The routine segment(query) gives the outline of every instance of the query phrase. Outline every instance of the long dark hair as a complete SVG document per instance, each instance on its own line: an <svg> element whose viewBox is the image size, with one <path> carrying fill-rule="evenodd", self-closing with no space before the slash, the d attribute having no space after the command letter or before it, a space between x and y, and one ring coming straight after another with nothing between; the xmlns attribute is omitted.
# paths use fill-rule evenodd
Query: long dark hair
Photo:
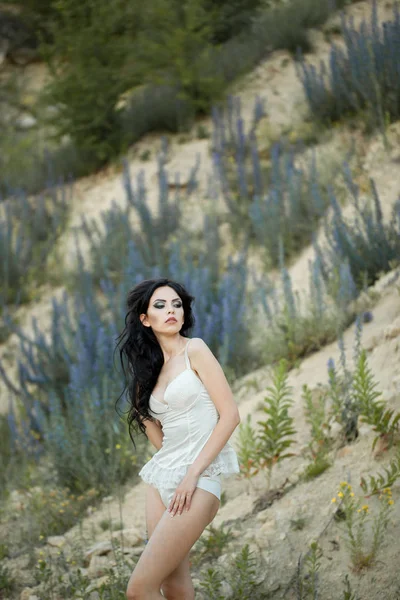
<svg viewBox="0 0 400 600"><path fill-rule="evenodd" d="M183 285L167 278L145 279L129 291L127 298L127 307L128 311L125 317L125 327L121 334L116 338L117 343L115 350L119 350L119 355L123 373L125 378L125 388L117 400L117 405L124 393L128 402L127 419L130 436L134 445L133 431L145 433L144 419L154 420L149 413L149 401L151 392L154 387L164 362L163 352L151 327L144 326L140 319L140 315L147 312L150 299L156 289L162 286L168 286L175 290L182 300L184 315L184 322L179 333L186 338L188 331L193 327L195 320L191 306L195 298L189 294Z"/></svg>

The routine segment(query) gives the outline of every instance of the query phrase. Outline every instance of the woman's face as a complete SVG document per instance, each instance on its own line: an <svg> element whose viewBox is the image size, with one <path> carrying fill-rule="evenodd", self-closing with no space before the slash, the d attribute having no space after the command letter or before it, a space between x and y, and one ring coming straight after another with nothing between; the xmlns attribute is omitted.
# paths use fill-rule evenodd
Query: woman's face
<svg viewBox="0 0 400 600"><path fill-rule="evenodd" d="M147 314L141 314L140 319L145 326L150 326L155 333L175 333L180 331L184 321L184 313L181 299L174 289L168 286L163 286L156 289L150 299L147 311ZM171 318L175 318L175 320L167 321Z"/></svg>

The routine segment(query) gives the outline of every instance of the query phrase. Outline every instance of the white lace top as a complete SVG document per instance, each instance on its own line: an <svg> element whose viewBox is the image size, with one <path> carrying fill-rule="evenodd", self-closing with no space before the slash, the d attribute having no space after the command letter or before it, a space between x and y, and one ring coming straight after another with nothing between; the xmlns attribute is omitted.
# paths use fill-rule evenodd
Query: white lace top
<svg viewBox="0 0 400 600"><path fill-rule="evenodd" d="M151 394L149 405L149 413L161 422L164 436L162 446L146 464L140 470L139 475L144 481L160 489L177 487L209 438L219 419L218 412L203 383L191 368L187 351L190 339L185 348L185 360L186 368L167 385L163 401L158 400ZM231 475L239 472L239 466L237 456L235 451L228 442L202 474L211 476L219 474L223 476Z"/></svg>

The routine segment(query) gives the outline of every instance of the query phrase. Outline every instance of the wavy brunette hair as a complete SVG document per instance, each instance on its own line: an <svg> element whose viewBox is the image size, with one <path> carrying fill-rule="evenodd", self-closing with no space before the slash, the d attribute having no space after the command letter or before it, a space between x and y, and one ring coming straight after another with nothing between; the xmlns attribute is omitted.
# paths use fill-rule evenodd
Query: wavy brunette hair
<svg viewBox="0 0 400 600"><path fill-rule="evenodd" d="M125 327L121 334L116 338L117 343L115 350L119 350L120 361L125 379L125 388L117 400L117 404L124 393L128 402L127 419L130 436L134 446L133 431L145 433L144 419L154 420L149 413L149 403L151 392L155 385L164 362L163 352L151 327L144 326L140 319L140 315L147 312L150 299L156 289L162 286L168 286L175 290L182 301L184 316L184 322L179 333L184 337L188 337L187 332L193 327L195 320L191 306L195 298L189 294L183 285L167 278L145 279L129 291L127 298L127 307L128 311L125 317Z"/></svg>

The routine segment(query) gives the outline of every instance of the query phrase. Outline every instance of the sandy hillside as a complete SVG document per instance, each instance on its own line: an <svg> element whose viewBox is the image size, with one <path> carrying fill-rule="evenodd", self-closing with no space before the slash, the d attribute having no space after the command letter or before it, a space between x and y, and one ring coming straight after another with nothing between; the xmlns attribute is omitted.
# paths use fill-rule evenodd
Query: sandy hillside
<svg viewBox="0 0 400 600"><path fill-rule="evenodd" d="M231 93L240 97L243 116L248 125L251 119L255 100L259 96L266 102L267 116L260 128L261 134L265 131L265 145L270 144L272 134L274 140L283 132L297 129L304 120L307 109L301 84L296 74L295 64L289 53L283 51L275 53L232 87ZM83 215L88 219L100 220L102 212L110 208L113 203L124 207L126 199L120 168L110 167L100 173L83 178L75 183L70 224L61 240L61 252L64 258L66 268L73 268L76 258L75 238L73 232L79 229ZM166 166L171 182L179 172L180 181L184 183L196 162L200 161L198 176L199 188L183 207L185 221L192 229L201 228L204 211L210 201L206 199L208 178L212 172L211 139L195 139L195 127L187 142L182 142L179 136L169 136L168 160ZM358 179L365 183L369 177L374 177L381 198L384 215L388 218L394 201L398 198L397 169L399 158L400 127L396 123L389 129L388 136L391 147L386 151L380 136L376 135L367 140L358 135L357 145ZM134 184L139 173L143 172L146 181L148 205L156 214L158 201L157 156L161 147L159 136L153 134L144 137L127 157L130 171ZM60 297L63 289L45 289L36 303L17 312L21 325L28 336L32 330L32 317L37 318L43 331L47 329L51 312L51 300L53 296ZM329 134L328 140L317 148L323 169L325 165L338 165L355 135L342 128ZM295 289L303 289L304 281L308 281L308 262L313 256L312 248L306 248L289 269ZM315 52L307 57L308 61L317 64L328 57L330 46L321 31L314 31L313 35ZM12 335L5 345L0 346L0 356L7 359L9 377L14 378L14 359L17 341ZM347 8L346 12L354 17L356 23L370 14L370 2L361 2ZM0 411L5 412L8 407L9 399L2 383L0 383ZM381 18L390 17L392 2L380 2L379 9ZM44 75L35 65L31 86L35 88L35 75L41 83ZM339 18L335 15L325 27L328 31L333 29ZM151 160L144 162L138 158L148 149L151 154ZM202 120L202 124L211 133L212 125L210 117ZM80 245L83 255L87 256L87 245L80 235ZM218 203L218 211L227 211L221 198Z"/></svg>
<svg viewBox="0 0 400 600"><path fill-rule="evenodd" d="M321 570L321 599L339 600L338 583L348 571L348 557L336 524L332 519L335 508L331 502L340 481L347 480L357 488L360 476L375 473L388 463L393 451L375 457L371 450L373 435L369 427L364 425L356 442L337 449L334 465L318 478L305 484L297 477L306 464L300 455L283 463L273 474L273 485L278 487L288 478L291 487L284 496L263 510L254 511L255 502L265 493L265 475L258 475L251 490L244 481L233 479L225 482L226 502L217 515L215 525L230 522L240 543L247 541L260 552L265 564L265 579L272 598L290 600L286 587L295 573L298 556L306 551L310 540L319 539L324 552ZM373 321L364 325L362 344L368 351L369 365L388 404L400 411L400 269L384 276L375 286L378 298L372 309ZM251 73L235 85L232 92L240 96L245 119L250 120L255 98L260 95L266 99L268 131L273 127L276 135L282 130L299 127L307 113L301 85L296 75L294 62L287 52L279 52L263 62ZM74 265L75 253L72 230L80 225L82 215L96 219L115 202L121 206L126 202L120 170L114 167L78 181L75 185L71 223L62 240L67 267ZM371 177L375 179L386 219L399 194L398 178L400 127L394 124L387 133L391 148L385 149L379 134L367 140L360 136L357 142L358 177L361 184ZM374 569L359 576L351 575L352 586L363 600L393 600L400 597L400 575L398 567L400 528L400 502L396 501L391 526L386 536L380 562ZM198 158L201 162L199 190L183 209L192 227L201 227L208 177L212 170L209 139L197 140L193 132L192 140L179 144L177 136L170 136L167 168L172 178L178 170L183 182ZM297 431L297 453L308 442L309 432L304 418L301 391L304 382L313 388L327 382L327 360L332 357L338 362L339 350L336 342L301 362L300 368L290 371L289 382L293 389L294 404L292 409ZM128 158L130 171L133 177L143 170L148 188L148 199L151 209L156 211L158 194L156 154L160 147L159 136L149 135L142 139ZM254 424L262 417L259 407L270 381L270 369L262 368L248 375L238 382L234 389L242 420L250 413ZM145 484L139 483L126 495L122 508L124 527L137 533L131 554L140 553L144 534L144 512ZM48 327L52 295L60 297L63 289L45 289L41 300L19 312L21 323L28 336L32 329L31 318L37 318L43 331ZM99 533L91 540L92 527L108 516L118 522L120 507L116 498L108 498L100 509L86 518L82 530L92 542L108 539L108 532ZM353 135L343 128L329 135L325 145L327 160L338 160ZM308 260L313 257L311 248L306 248L289 269L296 289L302 289L308 278ZM316 52L308 58L316 64L328 56L329 46L321 32L314 32ZM15 335L0 347L0 355L9 359L9 375L12 379L16 345ZM346 10L358 20L370 13L370 2L362 2ZM345 332L344 339L350 361L355 334L353 325ZM291 528L291 520L300 516L307 518L305 528L299 532ZM0 386L0 410L4 412L8 409L8 392ZM382 17L390 13L391 2L380 2L379 9ZM146 149L151 151L151 160L144 162L138 158ZM79 533L74 529L66 534L65 539L71 539ZM201 123L211 131L211 119L204 119ZM394 498L400 490L398 482L393 489ZM219 210L226 210L221 200Z"/></svg>

